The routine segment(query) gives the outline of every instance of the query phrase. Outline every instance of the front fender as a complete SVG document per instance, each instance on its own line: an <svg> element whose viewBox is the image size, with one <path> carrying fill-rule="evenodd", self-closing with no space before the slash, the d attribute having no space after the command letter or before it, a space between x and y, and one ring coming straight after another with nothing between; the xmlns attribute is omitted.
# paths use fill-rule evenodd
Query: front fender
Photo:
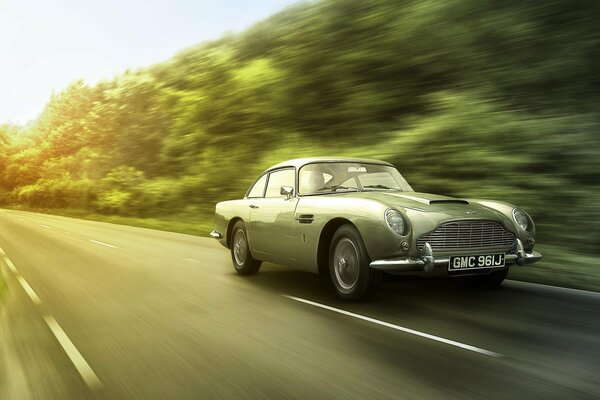
<svg viewBox="0 0 600 400"><path fill-rule="evenodd" d="M531 251L534 245L529 242L529 238L535 238L536 233L535 224L533 224L533 228L531 232L522 230L514 221L512 213L516 206L510 203L498 201L473 199L468 201L499 211L504 215L513 228L512 231L516 233L516 237L521 240L526 250Z"/></svg>
<svg viewBox="0 0 600 400"><path fill-rule="evenodd" d="M303 242L299 243L299 248L310 248L310 252L315 254L319 239L323 230L328 223L335 219L343 219L348 221L356 227L362 238L368 254L371 259L393 256L398 256L406 253L401 250L401 242L410 238L411 234L410 223L406 235L400 236L394 233L387 225L384 218L385 211L390 207L373 200L350 198L340 196L322 197L315 198L305 197L300 200L296 212L297 216L306 215L314 216L313 222L309 225L296 224L298 231L296 237L300 237Z"/></svg>

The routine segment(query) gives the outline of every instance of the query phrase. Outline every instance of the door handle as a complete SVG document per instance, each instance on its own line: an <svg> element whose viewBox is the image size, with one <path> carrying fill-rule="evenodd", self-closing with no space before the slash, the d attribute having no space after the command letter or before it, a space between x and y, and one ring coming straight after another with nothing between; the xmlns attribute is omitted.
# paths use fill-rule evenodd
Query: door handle
<svg viewBox="0 0 600 400"><path fill-rule="evenodd" d="M255 209L260 208L256 205L253 204L249 205L249 207Z"/></svg>

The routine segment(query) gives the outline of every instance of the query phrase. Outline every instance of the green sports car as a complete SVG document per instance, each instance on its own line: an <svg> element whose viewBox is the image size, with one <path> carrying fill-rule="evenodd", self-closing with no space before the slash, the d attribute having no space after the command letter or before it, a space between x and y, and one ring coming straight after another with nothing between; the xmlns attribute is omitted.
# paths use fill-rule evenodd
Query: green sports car
<svg viewBox="0 0 600 400"><path fill-rule="evenodd" d="M378 160L323 157L288 160L273 166L259 176L241 200L222 201L216 205L215 222L216 228L210 235L230 250L234 267L240 275L255 274L263 261L287 265L313 272L329 274L338 295L343 299L354 300L370 298L377 289L382 272L425 277L468 277L483 287L497 287L502 283L511 265L531 263L541 260L541 254L533 250L535 242L535 224L526 212L510 204L488 200L462 199L432 194L415 192L392 164Z"/></svg>

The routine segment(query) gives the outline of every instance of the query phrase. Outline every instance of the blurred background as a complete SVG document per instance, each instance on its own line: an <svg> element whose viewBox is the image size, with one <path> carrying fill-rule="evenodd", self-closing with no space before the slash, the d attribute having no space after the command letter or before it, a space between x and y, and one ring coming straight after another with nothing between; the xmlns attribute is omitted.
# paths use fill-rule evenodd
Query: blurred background
<svg viewBox="0 0 600 400"><path fill-rule="evenodd" d="M490 198L511 202L527 210L536 222L543 263L511 273L514 278L599 290L600 221L600 33L598 29L600 1L509 1L456 0L442 1L354 0L324 0L296 3L242 31L184 49L169 59L92 84L81 79L54 93L38 117L25 124L0 124L0 205L203 235L211 230L215 202L240 198L262 169L291 157L322 155L357 156L392 161L415 190L469 198Z"/></svg>

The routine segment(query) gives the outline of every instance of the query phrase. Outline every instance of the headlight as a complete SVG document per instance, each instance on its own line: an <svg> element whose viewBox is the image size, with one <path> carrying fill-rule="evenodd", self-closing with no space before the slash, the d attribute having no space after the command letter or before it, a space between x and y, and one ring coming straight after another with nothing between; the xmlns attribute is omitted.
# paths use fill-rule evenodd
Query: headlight
<svg viewBox="0 0 600 400"><path fill-rule="evenodd" d="M531 219L525 211L518 209L514 208L512 214L513 214L513 218L514 220L521 229L527 231L532 231L533 225L533 223Z"/></svg>
<svg viewBox="0 0 600 400"><path fill-rule="evenodd" d="M385 218L388 225L394 232L400 235L403 235L405 230L406 226L405 222L400 212L396 210L392 209L388 209L385 213Z"/></svg>

